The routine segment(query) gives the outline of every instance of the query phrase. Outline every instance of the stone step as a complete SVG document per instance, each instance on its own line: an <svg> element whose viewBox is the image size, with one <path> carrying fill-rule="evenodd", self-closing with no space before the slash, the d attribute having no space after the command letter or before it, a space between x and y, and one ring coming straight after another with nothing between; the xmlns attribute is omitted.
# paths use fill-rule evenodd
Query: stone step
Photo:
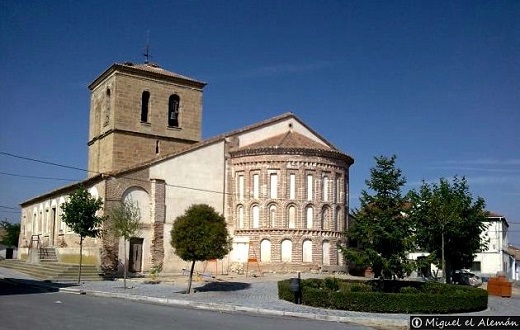
<svg viewBox="0 0 520 330"><path fill-rule="evenodd" d="M55 281L62 280L77 280L79 269L79 265L75 264L51 263L51 262L39 264L31 264L18 260L5 260L0 262L0 267L9 268L29 275L39 279ZM100 273L95 265L82 265L82 271L81 280L89 281L96 280L101 280L104 278L98 274Z"/></svg>
<svg viewBox="0 0 520 330"><path fill-rule="evenodd" d="M38 252L41 261L51 261L56 262L58 261L57 257L57 253L55 248L40 248Z"/></svg>

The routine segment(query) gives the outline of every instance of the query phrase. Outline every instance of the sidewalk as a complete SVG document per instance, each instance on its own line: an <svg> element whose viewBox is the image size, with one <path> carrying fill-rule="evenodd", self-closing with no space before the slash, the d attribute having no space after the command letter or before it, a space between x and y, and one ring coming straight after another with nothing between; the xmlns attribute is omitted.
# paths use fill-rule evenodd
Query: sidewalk
<svg viewBox="0 0 520 330"><path fill-rule="evenodd" d="M294 276L290 274L269 274L261 277L246 277L242 275L230 276L218 276L213 282L192 282L195 293L188 295L182 293L187 287L187 276L179 275L159 278L162 282L158 284L147 284L144 279L135 279L127 280L127 289L123 289L123 281L84 282L80 285L73 283L52 283L44 285L59 286L59 292L83 293L88 295L127 299L141 302L188 307L228 312L235 311L268 315L294 317L328 321L350 323L385 329L408 329L410 314L385 314L332 310L299 305L278 299L277 292L277 281ZM514 294L512 298L489 297L488 310L463 315L488 316L502 316L520 315L520 295ZM0 277L32 280L28 276L0 267ZM302 278L318 276L310 274L302 274Z"/></svg>

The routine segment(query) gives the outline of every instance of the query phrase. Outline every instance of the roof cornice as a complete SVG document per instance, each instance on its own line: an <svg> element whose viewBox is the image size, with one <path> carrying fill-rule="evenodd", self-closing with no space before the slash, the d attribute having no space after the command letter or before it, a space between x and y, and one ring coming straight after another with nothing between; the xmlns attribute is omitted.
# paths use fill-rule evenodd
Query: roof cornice
<svg viewBox="0 0 520 330"><path fill-rule="evenodd" d="M100 83L116 72L131 74L169 82L191 87L200 90L208 84L203 82L162 69L163 72L157 71L160 69L154 69L152 66L150 70L146 70L141 67L127 64L121 64L115 63L108 68L91 83L87 86L91 90L95 89Z"/></svg>
<svg viewBox="0 0 520 330"><path fill-rule="evenodd" d="M349 166L353 164L354 160L349 156L338 151L333 150L317 149L312 148L280 147L273 147L251 148L250 149L246 148L236 151L232 151L229 153L231 157L258 156L256 155L295 155L316 156L337 159L346 162Z"/></svg>

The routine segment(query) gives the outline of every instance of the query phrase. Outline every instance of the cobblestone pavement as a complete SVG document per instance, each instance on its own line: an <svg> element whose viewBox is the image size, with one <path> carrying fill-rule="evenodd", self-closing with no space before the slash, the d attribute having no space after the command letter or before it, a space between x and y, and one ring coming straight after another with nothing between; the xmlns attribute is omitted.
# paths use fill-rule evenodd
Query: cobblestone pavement
<svg viewBox="0 0 520 330"><path fill-rule="evenodd" d="M324 320L331 321L352 323L381 328L407 329L410 315L406 314L385 314L332 310L299 305L277 299L277 281L294 276L290 274L269 274L261 277L246 277L242 275L232 276L221 276L205 281L200 278L193 283L194 293L187 295L182 293L187 289L187 276L178 275L159 278L161 283L155 284L147 283L146 279L127 279L127 289L123 288L123 280L112 281L84 282L80 285L76 283L52 283L61 287L60 291L134 300L143 302L172 305L188 306L196 308L226 311L237 311ZM479 316L515 316L520 315L520 295L516 290L512 298L489 297L488 309L484 311L464 314ZM31 280L29 276L0 267L0 277L24 279ZM302 278L319 276L303 274Z"/></svg>

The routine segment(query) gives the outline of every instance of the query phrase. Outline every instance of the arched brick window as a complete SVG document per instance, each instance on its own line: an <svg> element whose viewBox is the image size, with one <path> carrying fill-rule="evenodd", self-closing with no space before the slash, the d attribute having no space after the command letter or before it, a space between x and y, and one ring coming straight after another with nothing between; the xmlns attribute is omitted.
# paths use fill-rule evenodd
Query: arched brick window
<svg viewBox="0 0 520 330"><path fill-rule="evenodd" d="M308 229L312 229L313 227L313 216L314 210L313 212L313 207L309 205L309 206L306 207L306 228Z"/></svg>
<svg viewBox="0 0 520 330"><path fill-rule="evenodd" d="M321 229L324 230L330 230L330 210L328 207L324 207L322 208L321 217Z"/></svg>
<svg viewBox="0 0 520 330"><path fill-rule="evenodd" d="M292 229L296 228L296 209L294 205L292 205L288 207L287 222L287 227Z"/></svg>
<svg viewBox="0 0 520 330"><path fill-rule="evenodd" d="M308 239L306 241L305 239L302 245L302 261L305 262L312 262L312 241Z"/></svg>
<svg viewBox="0 0 520 330"><path fill-rule="evenodd" d="M330 242L328 241L323 241L322 246L322 264L326 266L327 266L331 264L330 259Z"/></svg>
<svg viewBox="0 0 520 330"><path fill-rule="evenodd" d="M260 210L258 205L254 205L251 209L251 220L252 228L259 228L260 226Z"/></svg>
<svg viewBox="0 0 520 330"><path fill-rule="evenodd" d="M267 227L275 228L276 226L276 212L277 210L276 205L272 204L269 207L269 215Z"/></svg>
<svg viewBox="0 0 520 330"><path fill-rule="evenodd" d="M270 262L271 260L271 242L267 239L263 239L260 244L260 261L263 262Z"/></svg>
<svg viewBox="0 0 520 330"><path fill-rule="evenodd" d="M239 229L243 229L244 227L244 209L241 205L237 207L237 226Z"/></svg>
<svg viewBox="0 0 520 330"><path fill-rule="evenodd" d="M292 241L288 239L286 239L281 242L281 261L284 262L292 262Z"/></svg>

